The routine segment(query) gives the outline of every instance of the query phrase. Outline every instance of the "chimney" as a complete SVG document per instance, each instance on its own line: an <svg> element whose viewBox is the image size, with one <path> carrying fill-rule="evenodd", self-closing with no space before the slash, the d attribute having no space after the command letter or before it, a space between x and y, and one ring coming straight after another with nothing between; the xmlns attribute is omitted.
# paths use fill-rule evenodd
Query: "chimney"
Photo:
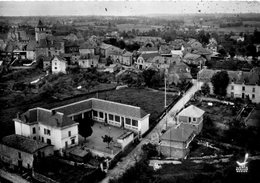
<svg viewBox="0 0 260 183"><path fill-rule="evenodd" d="M20 112L17 112L17 119L20 119L21 115Z"/></svg>
<svg viewBox="0 0 260 183"><path fill-rule="evenodd" d="M53 116L54 115L56 114L56 111L54 110L51 111Z"/></svg>

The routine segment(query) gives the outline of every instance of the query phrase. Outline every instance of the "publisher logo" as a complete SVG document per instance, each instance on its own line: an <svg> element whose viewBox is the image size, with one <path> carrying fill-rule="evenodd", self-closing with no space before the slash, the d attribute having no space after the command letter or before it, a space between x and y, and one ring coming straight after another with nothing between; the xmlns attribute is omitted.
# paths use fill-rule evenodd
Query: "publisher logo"
<svg viewBox="0 0 260 183"><path fill-rule="evenodd" d="M247 152L245 155L245 157L244 161L241 162L237 161L236 162L238 166L236 168L236 172L239 173L247 173L248 171L248 165L247 167L248 162L249 161L247 161L249 156Z"/></svg>

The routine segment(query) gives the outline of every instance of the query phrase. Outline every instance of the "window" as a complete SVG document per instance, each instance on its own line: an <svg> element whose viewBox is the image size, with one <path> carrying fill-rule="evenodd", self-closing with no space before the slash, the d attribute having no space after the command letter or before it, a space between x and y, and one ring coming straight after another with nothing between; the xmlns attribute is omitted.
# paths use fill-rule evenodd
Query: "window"
<svg viewBox="0 0 260 183"><path fill-rule="evenodd" d="M55 62L55 65L57 65L57 62Z"/></svg>
<svg viewBox="0 0 260 183"><path fill-rule="evenodd" d="M255 92L255 88L252 88L252 92Z"/></svg>
<svg viewBox="0 0 260 183"><path fill-rule="evenodd" d="M36 132L36 128L34 126L33 128L32 131L33 129L33 134L37 133Z"/></svg>
<svg viewBox="0 0 260 183"><path fill-rule="evenodd" d="M132 120L132 126L134 126L138 127L138 121L136 120Z"/></svg>
<svg viewBox="0 0 260 183"><path fill-rule="evenodd" d="M51 140L49 139L47 139L47 144L50 144L51 146Z"/></svg>
<svg viewBox="0 0 260 183"><path fill-rule="evenodd" d="M44 127L44 134L47 134L47 131Z"/></svg>
<svg viewBox="0 0 260 183"><path fill-rule="evenodd" d="M191 117L189 117L189 122L191 122Z"/></svg>
<svg viewBox="0 0 260 183"><path fill-rule="evenodd" d="M18 158L21 159L21 154L22 153L18 152Z"/></svg>
<svg viewBox="0 0 260 183"><path fill-rule="evenodd" d="M127 118L126 119L126 123L127 125L131 125L131 119Z"/></svg>
<svg viewBox="0 0 260 183"><path fill-rule="evenodd" d="M103 112L99 112L99 116L100 118L104 118Z"/></svg>
<svg viewBox="0 0 260 183"><path fill-rule="evenodd" d="M75 144L75 139L72 139L71 142L71 144Z"/></svg>
<svg viewBox="0 0 260 183"><path fill-rule="evenodd" d="M44 137L42 137L42 142L44 142Z"/></svg>
<svg viewBox="0 0 260 183"><path fill-rule="evenodd" d="M232 90L234 90L234 86L232 84L231 89Z"/></svg>
<svg viewBox="0 0 260 183"><path fill-rule="evenodd" d="M255 98L255 94L252 94L252 99L254 99Z"/></svg>
<svg viewBox="0 0 260 183"><path fill-rule="evenodd" d="M196 121L196 118L193 118L193 121Z"/></svg>
<svg viewBox="0 0 260 183"><path fill-rule="evenodd" d="M46 133L47 131L47 133L45 134L50 135L51 131L50 133L50 130L47 129Z"/></svg>
<svg viewBox="0 0 260 183"><path fill-rule="evenodd" d="M109 120L113 120L112 121L114 120L114 115L110 114L109 115Z"/></svg>
<svg viewBox="0 0 260 183"><path fill-rule="evenodd" d="M36 137L33 137L34 140L36 140Z"/></svg>
<svg viewBox="0 0 260 183"><path fill-rule="evenodd" d="M65 147L68 147L68 142L66 140L65 145Z"/></svg>
<svg viewBox="0 0 260 183"><path fill-rule="evenodd" d="M242 91L245 91L245 86L242 86Z"/></svg>
<svg viewBox="0 0 260 183"><path fill-rule="evenodd" d="M57 67L55 67L55 70L57 70Z"/></svg>
<svg viewBox="0 0 260 183"><path fill-rule="evenodd" d="M71 134L71 131L68 131L68 135L70 138Z"/></svg>
<svg viewBox="0 0 260 183"><path fill-rule="evenodd" d="M95 117L99 116L98 115L97 111L93 110L93 116Z"/></svg>
<svg viewBox="0 0 260 183"><path fill-rule="evenodd" d="M120 122L120 117L116 115L115 116L115 120L116 122Z"/></svg>

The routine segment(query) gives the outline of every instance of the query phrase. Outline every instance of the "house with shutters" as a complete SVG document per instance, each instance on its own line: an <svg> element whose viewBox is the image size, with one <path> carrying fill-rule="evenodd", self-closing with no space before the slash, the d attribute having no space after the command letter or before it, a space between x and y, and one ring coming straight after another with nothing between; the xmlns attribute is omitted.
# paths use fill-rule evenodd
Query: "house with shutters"
<svg viewBox="0 0 260 183"><path fill-rule="evenodd" d="M227 70L227 71L229 78L229 84L227 88L227 96L229 97L236 98L240 98L244 99L249 98L252 102L256 103L260 103L260 71L259 67L255 67L257 68L254 68L250 71L233 71ZM198 81L200 82L209 84L210 88L210 93L213 94L213 86L211 82L211 79L213 75L222 70L202 69L198 74Z"/></svg>
<svg viewBox="0 0 260 183"><path fill-rule="evenodd" d="M42 108L37 107L29 110L24 113L20 115L18 114L16 118L13 119L15 128L15 134L30 138L53 146L53 150L61 152L65 148L72 146L78 145L78 123L74 121L63 113L54 110L50 110Z"/></svg>

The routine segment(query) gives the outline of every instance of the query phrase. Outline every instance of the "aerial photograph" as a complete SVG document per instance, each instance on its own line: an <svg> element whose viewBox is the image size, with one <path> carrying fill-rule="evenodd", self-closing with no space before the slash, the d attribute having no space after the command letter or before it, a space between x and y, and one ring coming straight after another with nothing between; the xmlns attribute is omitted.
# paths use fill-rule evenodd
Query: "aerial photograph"
<svg viewBox="0 0 260 183"><path fill-rule="evenodd" d="M260 1L182 0L150 0L42 1L23 1L0 1L0 183L232 183L260 183Z"/></svg>

